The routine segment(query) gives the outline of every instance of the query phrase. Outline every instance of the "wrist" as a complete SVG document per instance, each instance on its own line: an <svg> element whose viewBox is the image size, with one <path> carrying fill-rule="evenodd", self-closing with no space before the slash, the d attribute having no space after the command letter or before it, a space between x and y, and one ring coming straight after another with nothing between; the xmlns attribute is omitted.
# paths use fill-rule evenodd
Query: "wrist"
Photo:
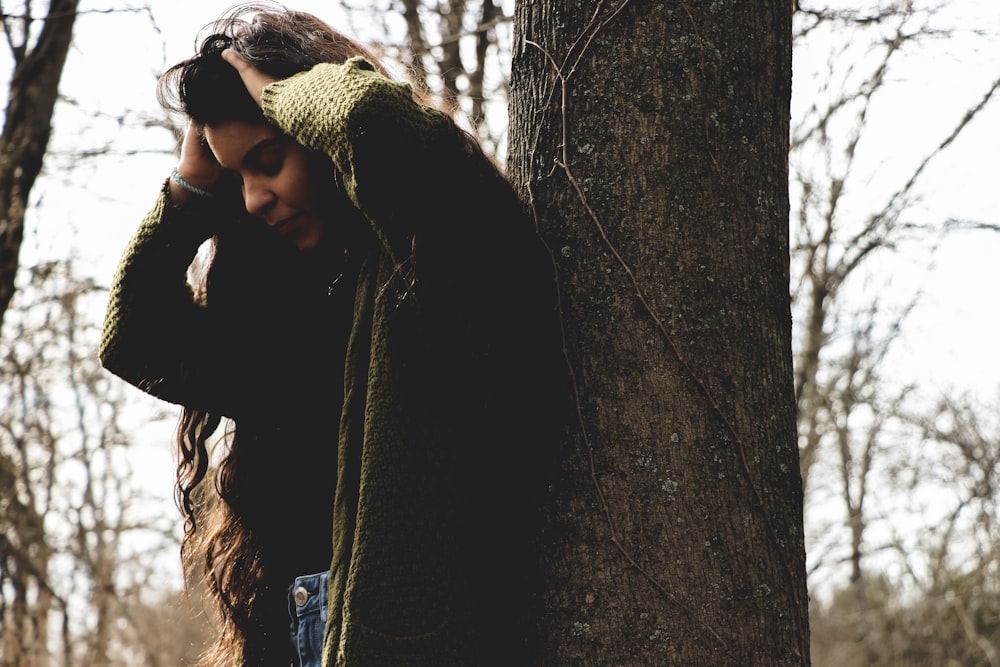
<svg viewBox="0 0 1000 667"><path fill-rule="evenodd" d="M175 167L170 174L170 180L187 192L194 195L202 197L215 197L216 193L212 189L215 183L206 185L193 183L181 174Z"/></svg>

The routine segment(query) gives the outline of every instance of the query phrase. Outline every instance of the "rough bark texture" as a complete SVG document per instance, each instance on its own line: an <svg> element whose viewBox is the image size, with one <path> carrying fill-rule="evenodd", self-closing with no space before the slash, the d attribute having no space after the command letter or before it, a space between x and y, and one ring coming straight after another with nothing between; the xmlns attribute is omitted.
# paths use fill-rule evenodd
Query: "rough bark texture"
<svg viewBox="0 0 1000 667"><path fill-rule="evenodd" d="M0 139L0 323L14 293L21 244L23 237L25 212L30 191L41 170L51 131L51 120L57 96L59 82L68 52L77 13L78 0L52 0L37 40L33 47L26 42L30 17L3 16L4 30L7 34L15 65L11 79L4 126Z"/></svg>
<svg viewBox="0 0 1000 667"><path fill-rule="evenodd" d="M788 283L788 216L787 161L791 75L791 3L771 0L687 2L532 0L516 5L508 172L530 205L553 254L560 282L568 361L575 379L575 414L564 435L559 478L554 480L547 536L546 665L808 665L809 659L802 497L796 442Z"/></svg>

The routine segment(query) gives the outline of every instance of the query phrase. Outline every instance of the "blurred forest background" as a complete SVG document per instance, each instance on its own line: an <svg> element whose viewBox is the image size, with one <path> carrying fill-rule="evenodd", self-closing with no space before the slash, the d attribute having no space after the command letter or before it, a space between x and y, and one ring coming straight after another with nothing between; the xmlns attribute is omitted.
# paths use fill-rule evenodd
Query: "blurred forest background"
<svg viewBox="0 0 1000 667"><path fill-rule="evenodd" d="M1000 242L1000 100L1000 9L994 0L859 2L796 2L790 170L791 297L794 325L795 381L811 598L812 664L820 665L1000 665L1000 411L1000 356L994 347ZM94 358L107 289L118 256L176 159L177 120L162 115L152 98L156 74L191 52L195 32L230 4L201 2L197 11L166 2L112 8L68 0L6 2L0 2L6 48L0 55L6 117L0 141L0 314L0 665L191 665L209 628L196 595L184 596L178 554L180 523L172 498L171 442L177 413L104 373ZM293 4L370 43L403 75L457 113L503 163L513 3L496 0L344 0Z"/></svg>

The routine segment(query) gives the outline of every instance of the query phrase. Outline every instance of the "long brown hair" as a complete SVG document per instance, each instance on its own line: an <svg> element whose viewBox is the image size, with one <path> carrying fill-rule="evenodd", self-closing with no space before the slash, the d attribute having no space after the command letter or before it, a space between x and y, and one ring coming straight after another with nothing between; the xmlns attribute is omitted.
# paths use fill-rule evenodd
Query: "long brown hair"
<svg viewBox="0 0 1000 667"><path fill-rule="evenodd" d="M290 661L286 589L292 577L329 567L332 529L301 508L332 508L336 469L336 419L342 399L342 380L336 376L346 343L346 330L322 318L335 307L327 300L320 304L273 293L279 289L261 274L259 239L221 233L212 238L212 258L196 289L221 315L217 316L245 346L247 356L266 354L267 332L255 331L269 321L300 317L313 318L307 323L299 322L296 330L312 332L311 344L328 356L314 367L335 377L315 377L326 389L319 393L295 375L282 405L232 419L200 409L183 408L177 430L176 500L185 520L182 553L189 577L203 577L221 623L220 633L203 660L203 665L286 664ZM183 114L202 127L234 120L266 122L235 70L221 59L221 51L231 47L264 72L283 79L321 62L341 63L361 54L387 74L372 52L309 14L289 10L278 4L257 2L236 6L206 28L196 55L168 69L158 83L157 96L165 110ZM260 303L282 303L284 318L263 311ZM214 472L214 494L202 484ZM282 273L280 268L271 266L268 277ZM281 288L293 291L290 278ZM262 346L245 341L247 333Z"/></svg>
<svg viewBox="0 0 1000 667"><path fill-rule="evenodd" d="M186 520L182 551L190 574L200 569L221 620L222 628L203 665L286 665L290 661L286 594L293 576L325 570L330 566L338 423L343 397L342 373L348 334L342 313L350 311L351 294L341 294L339 305L325 298L322 306L311 300L307 289L296 289L294 259L279 267L268 257L268 272L262 275L267 239L220 233L213 238L213 254L201 292L234 345L244 345L247 363L268 366L266 384L286 389L281 405L264 404L230 420L212 412L184 408L178 427L177 501ZM222 50L232 47L260 70L282 79L321 62L341 63L361 54L386 75L387 71L371 52L312 16L273 4L250 3L235 8L211 25L195 56L169 69L160 80L157 97L168 111L183 113L199 126L236 120L266 122L235 70L220 58ZM475 209L472 192L486 196L492 204L484 215L511 222L523 222L523 232L508 233L491 242L523 245L530 223L509 184L471 135L450 121L442 133L440 149L422 157L421 180L476 186L456 188L460 197L471 198L453 207L462 211ZM428 258L448 258L449 271L421 273L425 286L453 281L453 272L478 259L461 246L469 231L462 216L439 230L419 232L433 237ZM267 359L276 321L312 337L299 347L320 351L321 360L296 358ZM537 300L537 277L525 267L518 267L515 278L532 289L511 291ZM479 298L473 284L458 283L450 291L468 290L467 299ZM521 396L526 389L503 386L495 391ZM211 443L219 440L218 465L212 466ZM215 493L202 484L214 471ZM260 305L264 302L282 310L280 318ZM410 255L408 272L412 273L417 261ZM323 389L317 392L308 380L315 380Z"/></svg>

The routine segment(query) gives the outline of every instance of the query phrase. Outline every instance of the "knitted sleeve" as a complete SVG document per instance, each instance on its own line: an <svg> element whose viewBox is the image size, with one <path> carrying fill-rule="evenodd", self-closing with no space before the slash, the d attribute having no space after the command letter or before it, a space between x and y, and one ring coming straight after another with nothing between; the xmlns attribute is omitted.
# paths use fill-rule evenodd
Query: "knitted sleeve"
<svg viewBox="0 0 1000 667"><path fill-rule="evenodd" d="M108 370L145 392L171 402L196 405L203 402L206 387L192 379L192 370L212 358L205 349L207 323L205 309L197 303L187 279L187 272L200 246L213 234L216 206L206 201L196 201L181 209L171 205L166 181L155 204L144 219L124 252L111 285L99 352L101 363Z"/></svg>
<svg viewBox="0 0 1000 667"><path fill-rule="evenodd" d="M410 84L392 81L376 71L371 62L356 56L343 64L318 64L310 70L271 84L263 90L262 104L265 115L305 147L328 155L339 173L345 193L375 228L376 233L391 250L405 248L415 220L421 219L412 213L424 204L418 201L441 189L428 187L434 177L434 169L428 169L428 157L450 126L444 113L415 101Z"/></svg>

